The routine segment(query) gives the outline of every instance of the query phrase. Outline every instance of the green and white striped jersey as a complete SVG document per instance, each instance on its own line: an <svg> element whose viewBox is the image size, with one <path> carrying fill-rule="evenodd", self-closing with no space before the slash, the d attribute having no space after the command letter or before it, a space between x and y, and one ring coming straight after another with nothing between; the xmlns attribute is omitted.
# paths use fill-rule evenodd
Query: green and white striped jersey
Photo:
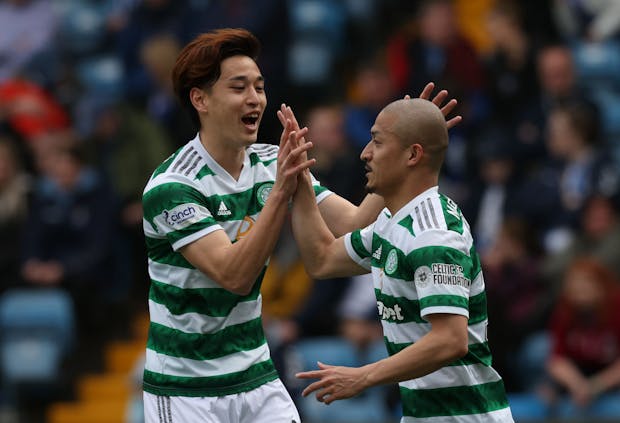
<svg viewBox="0 0 620 423"><path fill-rule="evenodd" d="M238 181L231 177L209 154L197 136L156 168L146 186L143 195L144 219L143 223L148 259L148 269L151 281L149 296L150 321L144 375L144 390L152 394L172 396L221 396L250 390L278 378L262 328L260 288L264 270L257 279L250 294L243 296L229 292L192 266L178 251L182 247L216 230L224 230L233 243L250 231L262 209L274 183L277 167L277 145L255 144L247 148L242 171ZM318 202L331 193L314 181Z"/></svg>
<svg viewBox="0 0 620 423"><path fill-rule="evenodd" d="M466 356L426 376L399 383L403 409L403 423L422 422L513 422L501 377L491 366L492 359L487 340L487 317L484 281L479 258L475 250L469 226L456 204L433 187L413 199L392 217L385 208L374 224L346 235L345 246L351 258L362 266L372 271L374 288L388 352L392 355L413 344L430 331L430 324L424 317L436 313L458 314L468 317L469 352Z"/></svg>

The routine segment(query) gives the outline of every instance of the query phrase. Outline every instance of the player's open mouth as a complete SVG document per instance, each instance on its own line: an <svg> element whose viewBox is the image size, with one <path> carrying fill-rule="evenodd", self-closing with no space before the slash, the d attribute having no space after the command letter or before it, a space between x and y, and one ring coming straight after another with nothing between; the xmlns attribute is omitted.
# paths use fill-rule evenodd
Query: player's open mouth
<svg viewBox="0 0 620 423"><path fill-rule="evenodd" d="M241 119L243 123L248 129L253 130L257 129L257 127L258 121L260 116L258 112L255 112L244 115Z"/></svg>

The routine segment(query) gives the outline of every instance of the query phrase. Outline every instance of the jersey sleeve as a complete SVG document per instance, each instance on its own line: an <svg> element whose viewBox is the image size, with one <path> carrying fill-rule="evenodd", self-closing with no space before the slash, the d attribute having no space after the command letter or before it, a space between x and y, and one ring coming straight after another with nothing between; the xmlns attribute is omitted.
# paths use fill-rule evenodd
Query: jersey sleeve
<svg viewBox="0 0 620 423"><path fill-rule="evenodd" d="M478 270L474 264L469 251L463 247L464 243L461 235L450 231L446 231L441 234L441 243L421 241L426 245L411 252L407 255L407 261L413 272L413 279L418 296L421 318L436 313L456 314L465 316L469 319L469 302L471 285ZM425 233L419 238L437 236L436 231Z"/></svg>
<svg viewBox="0 0 620 423"><path fill-rule="evenodd" d="M374 223L365 228L354 231L345 235L344 238L344 242L346 250L351 259L359 265L367 270L371 270L371 260L372 240L374 227Z"/></svg>
<svg viewBox="0 0 620 423"><path fill-rule="evenodd" d="M334 193L328 189L320 184L320 182L311 174L312 185L313 185L315 195L317 204L319 204L326 198L330 195Z"/></svg>
<svg viewBox="0 0 620 423"><path fill-rule="evenodd" d="M177 182L171 182L160 184L146 192L143 197L143 204L145 219L158 236L164 236L170 243L174 251L216 230L223 229L215 220L210 210L205 206L206 200L203 194L189 184Z"/></svg>

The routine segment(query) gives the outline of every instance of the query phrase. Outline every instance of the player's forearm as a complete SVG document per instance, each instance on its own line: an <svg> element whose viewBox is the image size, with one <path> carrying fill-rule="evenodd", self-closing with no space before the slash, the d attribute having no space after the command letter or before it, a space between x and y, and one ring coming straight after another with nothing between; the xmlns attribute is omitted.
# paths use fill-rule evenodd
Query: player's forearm
<svg viewBox="0 0 620 423"><path fill-rule="evenodd" d="M347 233L367 226L374 221L379 213L384 207L384 203L383 198L375 194L368 194L359 206L356 206L347 200L337 195L331 195L322 202L319 207L322 216L332 234L337 238Z"/></svg>
<svg viewBox="0 0 620 423"><path fill-rule="evenodd" d="M306 270L313 278L321 275L321 269L325 267L329 247L335 240L334 236L329 229L321 216L316 200L313 189L309 182L306 180L298 185L298 189L293 199L292 220L292 226L294 235Z"/></svg>
<svg viewBox="0 0 620 423"><path fill-rule="evenodd" d="M223 261L220 267L220 275L215 277L224 288L241 295L245 295L250 292L257 278L274 248L279 236L281 228L285 221L288 210L288 198L276 192L272 192L251 231L242 239L230 245L223 254Z"/></svg>
<svg viewBox="0 0 620 423"><path fill-rule="evenodd" d="M366 366L367 373L366 378L368 387L379 385L399 382L425 376L443 367L466 354L468 349L460 342L442 335L436 334L431 331L417 342L392 356Z"/></svg>

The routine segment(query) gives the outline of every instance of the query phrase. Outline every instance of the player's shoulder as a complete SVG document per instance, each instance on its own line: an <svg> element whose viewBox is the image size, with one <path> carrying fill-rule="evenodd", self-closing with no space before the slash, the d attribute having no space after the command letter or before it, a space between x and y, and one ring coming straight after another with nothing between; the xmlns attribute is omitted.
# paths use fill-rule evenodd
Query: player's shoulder
<svg viewBox="0 0 620 423"><path fill-rule="evenodd" d="M189 143L181 147L166 159L155 169L145 187L145 192L159 185L170 183L176 183L188 185L195 185L195 180L196 172L202 168L203 161L201 156Z"/></svg>

